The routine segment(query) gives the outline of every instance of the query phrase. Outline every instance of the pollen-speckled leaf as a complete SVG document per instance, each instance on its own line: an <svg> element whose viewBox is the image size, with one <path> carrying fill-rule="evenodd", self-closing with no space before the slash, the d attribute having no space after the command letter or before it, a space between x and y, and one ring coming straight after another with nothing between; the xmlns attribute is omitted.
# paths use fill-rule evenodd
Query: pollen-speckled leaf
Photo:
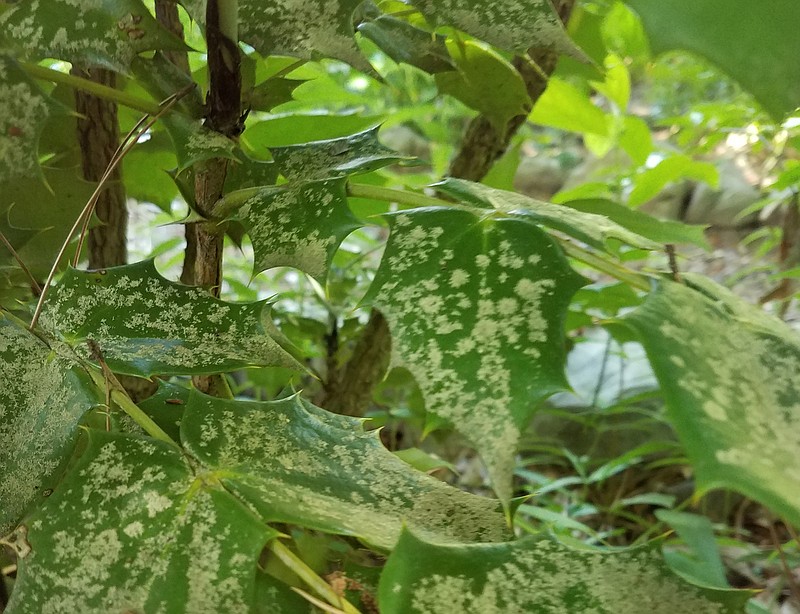
<svg viewBox="0 0 800 614"><path fill-rule="evenodd" d="M14 535L19 561L19 571L8 612L19 614L98 612L168 612L176 614L248 613L252 611L258 557L265 543L277 534L219 486L212 475L197 475L179 450L152 439L93 431L88 450L52 495L24 523Z"/></svg>
<svg viewBox="0 0 800 614"><path fill-rule="evenodd" d="M53 351L36 336L0 315L0 438L0 536L5 535L15 524L30 505L41 498L46 491L53 487L63 463L72 450L77 426L83 414L100 400L92 393L93 388L74 360L66 353Z"/></svg>
<svg viewBox="0 0 800 614"><path fill-rule="evenodd" d="M48 57L83 64L98 64L124 72L138 52L155 49L186 49L183 43L160 26L140 0L116 0L112 2L101 0L29 0L15 3L0 13L0 43L20 50L27 56L37 59Z"/></svg>
<svg viewBox="0 0 800 614"><path fill-rule="evenodd" d="M219 473L226 488L257 509L266 521L286 522L319 530L356 536L378 548L389 549L395 544L404 523L419 533L437 541L495 541L508 537L505 522L497 501L463 492L411 468L383 447L376 432L364 434L360 420L329 413L304 402L297 396L273 402L228 401L193 392L187 403L181 429L182 440L186 449L201 462Z"/></svg>
<svg viewBox="0 0 800 614"><path fill-rule="evenodd" d="M260 0L239 0L239 38L253 47L264 56L275 55L286 55L307 59L326 57L341 60L362 71L371 72L371 67L359 50L354 39L353 13L363 0L271 0L267 2ZM206 0L181 0L193 18L201 22L205 21Z"/></svg>
<svg viewBox="0 0 800 614"><path fill-rule="evenodd" d="M24 72L10 56L0 53L0 133L0 183L13 179L40 174L38 159L38 143L47 118L54 115L65 114L67 110L44 93Z"/></svg>
<svg viewBox="0 0 800 614"><path fill-rule="evenodd" d="M647 249L660 249L661 245L633 232L604 216L581 211L565 206L538 200L513 192L491 188L482 184L454 178L448 178L434 185L439 190L461 200L467 204L483 208L493 208L504 213L521 217L565 233L600 249L604 248L608 239L617 239L630 245Z"/></svg>
<svg viewBox="0 0 800 614"><path fill-rule="evenodd" d="M583 54L579 51L569 37L549 0L506 0L502 2L495 0L411 0L411 4L417 7L433 24L453 26L501 49L523 53L533 46L553 49L559 52L582 58Z"/></svg>
<svg viewBox="0 0 800 614"><path fill-rule="evenodd" d="M389 217L391 235L369 296L386 317L392 332L392 363L407 368L419 383L428 411L445 419L471 440L486 462L496 492L505 503L510 499L510 482L517 442L539 399L566 387L563 369L565 354L563 326L567 307L574 292L584 283L581 277L574 272L553 240L535 225L523 220L495 217L492 211L481 217L463 209L431 208L408 211Z"/></svg>
<svg viewBox="0 0 800 614"><path fill-rule="evenodd" d="M371 40L394 61L409 64L431 74L455 69L455 65L445 45L445 37L418 28L403 20L387 15L382 15L375 19L363 23L358 26L359 32Z"/></svg>
<svg viewBox="0 0 800 614"><path fill-rule="evenodd" d="M294 367L296 363L267 332L263 322L265 303L228 303L214 298L203 289L170 282L159 275L151 260L100 271L81 271L70 269L48 295L41 321L44 327L62 336L81 355L90 358L91 353L86 340L92 339L98 344L108 365L116 372L147 377L156 374L196 374L217 373L254 365Z"/></svg>
<svg viewBox="0 0 800 614"><path fill-rule="evenodd" d="M278 266L289 266L297 268L324 283L330 263L338 246L347 235L361 225L351 212L347 203L345 182L343 178L305 183L297 183L280 186L268 186L229 195L229 199L237 199L243 194L251 194L231 216L245 227L252 241L254 253L254 274Z"/></svg>
<svg viewBox="0 0 800 614"><path fill-rule="evenodd" d="M749 591L717 590L693 586L670 571L656 548L650 547L611 551L570 548L549 538L526 537L514 542L495 544L449 545L429 543L405 530L384 569L379 586L379 605L382 614L504 614L511 612L545 614L579 613L608 614L678 614L740 614L751 595Z"/></svg>
<svg viewBox="0 0 800 614"><path fill-rule="evenodd" d="M393 163L411 159L382 145L377 138L378 126L349 136L283 147L269 148L274 160L283 175L289 180L311 181L333 177L338 177L371 171Z"/></svg>
<svg viewBox="0 0 800 614"><path fill-rule="evenodd" d="M747 304L724 289L698 277L688 276L702 291L664 280L642 306L624 319L639 333L663 392L672 422L694 467L698 489L727 488L740 492L772 509L793 524L800 524L800 397L800 337L782 322Z"/></svg>

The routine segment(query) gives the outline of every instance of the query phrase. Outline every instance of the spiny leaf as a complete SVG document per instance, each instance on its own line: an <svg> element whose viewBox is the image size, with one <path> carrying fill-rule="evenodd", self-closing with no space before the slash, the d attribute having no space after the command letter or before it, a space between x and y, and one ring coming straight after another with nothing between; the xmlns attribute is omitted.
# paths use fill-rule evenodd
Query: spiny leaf
<svg viewBox="0 0 800 614"><path fill-rule="evenodd" d="M660 249L660 245L623 227L605 216L582 212L568 207L538 200L512 192L491 188L484 185L454 178L448 178L434 185L436 188L471 205L483 208L494 208L501 212L521 217L563 232L600 249L604 248L607 240L613 238L634 246L649 249Z"/></svg>
<svg viewBox="0 0 800 614"><path fill-rule="evenodd" d="M237 200L244 194L249 195L231 217L241 222L252 240L254 252L254 274L276 266L293 266L324 283L330 263L338 246L345 237L361 225L348 208L345 187L346 179L331 180L264 187L238 194L234 192L228 196L228 201Z"/></svg>
<svg viewBox="0 0 800 614"><path fill-rule="evenodd" d="M48 296L41 321L45 328L63 336L82 356L90 357L87 340L92 339L98 344L112 370L120 373L148 377L154 374L194 374L215 373L254 365L294 367L296 363L267 333L262 322L265 303L234 304L215 299L202 289L170 282L159 275L152 261L144 262L91 272L70 269Z"/></svg>
<svg viewBox="0 0 800 614"><path fill-rule="evenodd" d="M409 158L382 145L377 138L379 127L376 127L345 137L288 146L269 148L274 160L283 175L289 180L311 181L333 177L338 177L371 171Z"/></svg>
<svg viewBox="0 0 800 614"><path fill-rule="evenodd" d="M580 550L568 547L548 538L527 537L515 542L498 544L444 545L429 543L405 531L383 570L379 591L380 608L383 614L504 614L510 612L532 612L543 614L590 612L598 614L673 614L681 611L702 614L732 614L742 612L750 593L746 591L727 591L696 587L682 580L667 567L657 549L648 547L620 551Z"/></svg>
<svg viewBox="0 0 800 614"><path fill-rule="evenodd" d="M40 174L38 159L38 143L47 118L54 115L65 114L67 110L42 92L10 56L0 53L0 132L0 182ZM2 19L3 13L0 13L0 24Z"/></svg>
<svg viewBox="0 0 800 614"><path fill-rule="evenodd" d="M640 335L667 402L672 423L683 443L695 470L699 489L728 488L741 492L771 508L794 524L800 523L800 465L796 462L800 451L800 338L789 327L709 281L690 276L691 283L701 284L701 292L677 283L662 281L643 305L625 319Z"/></svg>
<svg viewBox="0 0 800 614"><path fill-rule="evenodd" d="M510 481L515 451L521 432L540 399L566 387L563 371L564 356L563 325L569 298L583 283L550 237L528 221L477 216L468 211L439 208L413 210L389 217L391 235L369 296L388 319L392 335L392 361L413 373L424 395L427 410L447 420L471 440L486 461L496 491L505 503L510 499Z"/></svg>
<svg viewBox="0 0 800 614"><path fill-rule="evenodd" d="M495 541L507 535L503 516L498 509L497 501L465 493L410 468L383 447L376 433L364 434L359 420L329 413L294 397L272 402L227 401L193 392L187 403L181 429L184 447L199 460L219 473L225 487L257 510L266 521L287 522L319 530L356 536L377 547L387 549L394 545L404 523L420 533L438 541Z"/></svg>
<svg viewBox="0 0 800 614"><path fill-rule="evenodd" d="M83 414L99 401L91 392L92 388L73 359L64 351L54 352L37 337L0 315L0 440L0 537L11 529L30 505L41 498L54 484L64 461L71 451L77 426Z"/></svg>
<svg viewBox="0 0 800 614"><path fill-rule="evenodd" d="M559 52L582 58L583 54L572 43L552 5L550 0L508 0L500 3L495 0L411 0L411 4L415 6L436 25L450 25L502 49L524 54L532 46L554 49Z"/></svg>
<svg viewBox="0 0 800 614"><path fill-rule="evenodd" d="M151 439L93 431L87 451L54 494L39 507L15 533L15 544L20 558L19 571L9 610L18 614L92 612L162 612L194 614L225 612L244 614L253 610L256 566L263 545L276 534L217 484L212 475L196 475L179 450Z"/></svg>
<svg viewBox="0 0 800 614"><path fill-rule="evenodd" d="M82 64L99 64L115 70L125 71L135 56L142 51L156 49L186 49L183 43L160 26L140 0L116 0L112 2L100 0L30 0L13 4L0 13L0 41L11 47L15 47L34 59L49 57Z"/></svg>
<svg viewBox="0 0 800 614"><path fill-rule="evenodd" d="M445 45L445 37L415 27L407 22L388 15L383 15L372 20L361 23L358 27L358 31L371 40L393 60L411 65L431 74L454 70L455 65Z"/></svg>

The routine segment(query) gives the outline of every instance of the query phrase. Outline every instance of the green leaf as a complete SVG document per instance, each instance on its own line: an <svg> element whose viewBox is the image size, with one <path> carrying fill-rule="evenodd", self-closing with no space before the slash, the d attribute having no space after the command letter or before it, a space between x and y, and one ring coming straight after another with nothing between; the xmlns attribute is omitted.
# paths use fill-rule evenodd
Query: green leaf
<svg viewBox="0 0 800 614"><path fill-rule="evenodd" d="M117 0L113 2L90 0L32 0L13 4L0 14L0 43L20 50L28 56L36 59L55 58L81 64L100 65L124 72L139 52L155 49L187 49L183 43L160 26L140 0Z"/></svg>
<svg viewBox="0 0 800 614"><path fill-rule="evenodd" d="M692 179L705 182L715 188L718 182L718 172L715 166L708 162L695 161L683 154L676 154L660 161L655 167L646 170L634 178L634 186L629 196L629 205L634 206L639 206L655 196L670 182L685 179Z"/></svg>
<svg viewBox="0 0 800 614"><path fill-rule="evenodd" d="M539 399L566 387L563 371L565 355L563 332L565 313L571 296L583 283L550 237L528 221L474 215L468 211L442 208L417 209L389 217L391 237L367 300L372 299L391 324L393 363L412 372L423 393L427 410L447 420L471 440L485 460L497 494L506 503L510 498L510 479L517 442Z"/></svg>
<svg viewBox="0 0 800 614"><path fill-rule="evenodd" d="M588 94L565 81L553 76L548 82L547 88L534 106L530 119L533 123L579 133L597 134L603 136L607 136L609 132L609 122L605 113L591 101Z"/></svg>
<svg viewBox="0 0 800 614"><path fill-rule="evenodd" d="M228 401L193 392L187 403L181 429L182 441L187 450L203 463L217 471L225 487L259 512L265 521L287 522L319 530L356 536L379 548L388 549L394 545L404 523L420 533L438 541L495 541L507 535L504 519L495 500L468 494L410 468L383 447L376 433L363 433L360 420L329 413L303 401L297 396L273 402Z"/></svg>
<svg viewBox="0 0 800 614"><path fill-rule="evenodd" d="M250 149L255 151L275 147L281 147L349 136L356 132L374 127L383 120L383 116L367 115L359 113L332 113L325 111L277 114L263 120L249 124L241 139Z"/></svg>
<svg viewBox="0 0 800 614"><path fill-rule="evenodd" d="M526 115L530 112L531 102L525 85L519 73L510 63L497 53L473 41L449 41L448 47L456 64L457 71L441 72L435 75L436 82L440 92L451 95L484 115L491 121L498 133L505 134L509 120L517 116Z"/></svg>
<svg viewBox="0 0 800 614"><path fill-rule="evenodd" d="M346 137L281 147L274 147L270 149L276 165L287 180L311 181L368 172L390 164L410 159L382 145L377 138L378 126Z"/></svg>
<svg viewBox="0 0 800 614"><path fill-rule="evenodd" d="M166 133L162 131L152 134L150 139L145 142L137 144L123 159L123 172L127 197L140 201L151 202L163 210L169 212L172 201L180 194L170 174L170 170L176 167L177 161L172 146Z"/></svg>
<svg viewBox="0 0 800 614"><path fill-rule="evenodd" d="M159 275L152 261L143 262L91 272L70 269L48 295L41 321L45 328L63 336L79 354L89 358L91 354L86 340L92 339L99 345L109 366L116 372L144 377L156 374L207 374L258 365L293 367L297 365L268 333L263 322L265 303L234 304L215 299L203 289L170 282Z"/></svg>
<svg viewBox="0 0 800 614"><path fill-rule="evenodd" d="M293 100L293 92L297 87L305 82L304 80L288 79L284 77L275 77L266 80L253 88L248 92L243 92L246 96L246 106L255 111L270 111L275 107Z"/></svg>
<svg viewBox="0 0 800 614"><path fill-rule="evenodd" d="M649 249L660 249L658 244L629 230L605 216L580 211L564 206L537 200L509 191L499 190L475 183L453 178L447 178L443 181L435 184L436 188L471 205L483 208L493 208L501 212L521 217L561 231L602 250L609 239L617 239L633 246Z"/></svg>
<svg viewBox="0 0 800 614"><path fill-rule="evenodd" d="M157 392L138 404L140 408L146 414L175 441L180 441L180 426L183 416L185 406L188 400L190 389L169 383L159 379Z"/></svg>
<svg viewBox="0 0 800 614"><path fill-rule="evenodd" d="M453 26L475 37L499 48L524 54L532 46L554 49L560 53L583 57L583 55L574 45L566 33L560 20L549 0L534 0L506 2L499 3L494 0L411 0L411 4L415 6L434 24Z"/></svg>
<svg viewBox="0 0 800 614"><path fill-rule="evenodd" d="M674 570L690 580L709 587L726 588L730 586L727 580L725 568L715 537L712 523L707 517L689 513L661 509L655 511L656 517L676 530L678 535L689 549L689 553L682 550L664 550L664 558Z"/></svg>
<svg viewBox="0 0 800 614"><path fill-rule="evenodd" d="M358 31L371 40L385 53L396 62L409 64L431 74L453 70L455 65L445 45L445 37L423 30L412 25L407 22L388 15L383 15L375 19L362 23L358 27Z"/></svg>
<svg viewBox="0 0 800 614"><path fill-rule="evenodd" d="M706 0L699 2L680 0L665 2L658 0L627 0L628 4L639 13L654 51L658 53L674 49L685 49L704 57L726 72L750 92L774 119L780 121L800 105L800 62L794 61L800 54L800 40L796 34L800 29L800 15L795 0L773 0L767 3L748 0Z"/></svg>
<svg viewBox="0 0 800 614"><path fill-rule="evenodd" d="M0 182L40 174L38 159L38 146L40 137L48 117L56 115L64 115L67 110L45 94L24 72L10 56L0 53L0 107L4 111L0 115ZM3 14L0 14L0 24L2 19Z"/></svg>
<svg viewBox="0 0 800 614"><path fill-rule="evenodd" d="M624 319L639 333L667 402L670 419L683 444L695 470L698 490L702 492L715 488L730 488L766 505L792 523L800 523L800 467L796 461L800 448L800 341L796 332L782 322L745 303L711 281L689 276L693 284L701 284L701 292L677 283L662 281L643 306Z"/></svg>
<svg viewBox="0 0 800 614"><path fill-rule="evenodd" d="M95 431L90 433L89 448L63 483L14 534L20 569L8 611L18 614L49 612L162 612L194 614L225 612L250 612L253 606L257 561L264 544L277 533L260 522L253 513L222 489L212 474L196 474L179 449L149 439Z"/></svg>
<svg viewBox="0 0 800 614"><path fill-rule="evenodd" d="M0 536L7 534L29 506L47 494L48 489L52 489L74 444L76 428L83 414L99 401L91 392L92 388L76 361L63 351L54 352L38 338L0 314L0 364L3 384L0 388L0 474Z"/></svg>
<svg viewBox="0 0 800 614"><path fill-rule="evenodd" d="M565 202L564 206L580 211L604 216L639 235L661 244L670 243L690 243L706 249L710 247L704 233L705 227L698 225L691 225L671 220L662 220L612 201L600 199L586 199Z"/></svg>
<svg viewBox="0 0 800 614"><path fill-rule="evenodd" d="M571 612L591 612L599 614L614 614L648 612L654 614L674 614L679 612L740 614L750 594L745 591L724 591L697 587L685 582L671 572L656 549L650 547L611 551L573 549L548 538L527 537L511 543L476 545L445 545L429 543L406 530L383 570L379 590L379 602L382 614L504 614L510 612L533 612L540 614Z"/></svg>
<svg viewBox="0 0 800 614"><path fill-rule="evenodd" d="M361 225L348 208L344 178L340 179L262 187L228 195L222 205L247 197L230 217L242 223L251 238L254 251L253 275L276 266L291 266L303 271L323 283L336 250L346 236Z"/></svg>

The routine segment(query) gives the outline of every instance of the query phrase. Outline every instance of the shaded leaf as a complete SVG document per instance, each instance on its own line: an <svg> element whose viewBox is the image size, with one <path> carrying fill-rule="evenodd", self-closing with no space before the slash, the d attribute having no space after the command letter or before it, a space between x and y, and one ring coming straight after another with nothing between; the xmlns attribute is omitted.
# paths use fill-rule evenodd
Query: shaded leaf
<svg viewBox="0 0 800 614"><path fill-rule="evenodd" d="M225 487L257 510L266 521L287 522L319 530L356 536L377 547L387 549L393 546L405 522L419 533L439 541L489 541L503 539L507 532L497 501L465 493L410 468L383 447L376 433L363 433L360 420L329 413L295 397L272 402L227 401L193 392L188 400L181 429L182 440L187 450L202 462L218 472Z"/></svg>
<svg viewBox="0 0 800 614"><path fill-rule="evenodd" d="M795 332L782 322L745 303L711 281L689 276L693 284L701 283L701 291L663 280L642 306L624 319L639 333L667 402L670 419L683 444L695 470L698 489L703 492L713 488L730 488L762 503L795 524L800 523L800 467L796 461L800 450L800 340Z"/></svg>
<svg viewBox="0 0 800 614"><path fill-rule="evenodd" d="M0 536L5 535L16 523L31 504L41 499L48 489L53 488L62 467L73 447L78 423L85 412L98 402L86 375L82 373L75 360L64 351L54 352L38 338L0 314L0 374L3 382L0 388L0 517Z"/></svg>
<svg viewBox="0 0 800 614"><path fill-rule="evenodd" d="M750 594L746 591L724 591L697 587L687 583L671 572L664 563L657 549L650 547L612 551L573 549L548 538L527 537L511 543L476 545L444 545L428 543L406 530L384 568L379 589L379 601L382 614L498 614L512 612L535 612L539 614L570 612L591 612L599 614L615 614L649 612L653 614L672 614L679 612L706 614L741 613Z"/></svg>
<svg viewBox="0 0 800 614"><path fill-rule="evenodd" d="M453 70L455 65L445 45L445 37L415 27L407 22L388 15L383 15L372 20L361 23L358 27L358 31L371 40L385 53L396 62L409 64L431 74Z"/></svg>
<svg viewBox="0 0 800 614"><path fill-rule="evenodd" d="M256 86L247 94L247 106L252 110L269 112L275 107L293 100L292 93L298 86L305 82L304 80L288 79L283 77L270 78Z"/></svg>
<svg viewBox="0 0 800 614"><path fill-rule="evenodd" d="M212 475L196 475L179 450L151 439L92 431L89 448L63 483L14 535L21 563L9 610L18 614L48 612L163 612L195 614L225 612L250 612L254 604L256 563L264 544L277 534L220 487Z"/></svg>
<svg viewBox="0 0 800 614"><path fill-rule="evenodd" d="M517 215L543 225L563 232L602 250L609 239L614 238L634 246L650 249L659 249L659 245L648 239L632 232L605 216L578 211L569 207L537 200L514 192L499 190L480 184L453 178L448 178L434 185L437 189L472 205L484 208L494 208L504 213Z"/></svg>
<svg viewBox="0 0 800 614"><path fill-rule="evenodd" d="M661 160L655 167L647 169L634 178L634 186L630 193L628 201L631 206L639 206L655 196L670 182L686 179L692 179L705 182L715 188L718 183L718 172L715 166L708 162L696 161L683 154L677 154Z"/></svg>
<svg viewBox="0 0 800 614"><path fill-rule="evenodd" d="M796 36L800 26L800 13L794 0L774 0L768 3L745 0L706 0L699 2L684 0L665 2L658 0L626 0L638 12L649 37L653 50L658 53L674 49L685 49L703 56L734 78L757 99L767 112L779 121L800 106L800 62L795 61L800 55L800 39Z"/></svg>
<svg viewBox="0 0 800 614"><path fill-rule="evenodd" d="M292 367L297 365L267 332L263 322L265 302L244 304L228 303L214 298L203 289L170 282L159 275L151 260L100 271L81 271L70 269L48 295L41 325L57 334L61 334L82 356L90 357L87 339L96 341L111 369L119 373L148 377L154 374L200 374L234 370L245 366L264 365Z"/></svg>
<svg viewBox="0 0 800 614"><path fill-rule="evenodd" d="M241 222L251 238L254 251L254 274L276 266L292 266L310 275L323 283L335 251L346 236L361 225L348 208L344 178L335 180L327 180L258 188L228 195L221 205L237 201L242 203L230 217Z"/></svg>
<svg viewBox="0 0 800 614"><path fill-rule="evenodd" d="M180 441L180 424L182 420L185 406L188 400L190 390L179 385L168 383L159 379L157 392L138 404L141 410L151 418L175 441Z"/></svg>
<svg viewBox="0 0 800 614"><path fill-rule="evenodd" d="M510 499L510 479L516 446L538 400L566 386L563 371L565 355L563 332L565 313L571 296L583 283L550 237L528 221L474 215L468 211L443 208L417 209L389 217L391 237L367 300L372 299L389 321L392 337L392 359L395 366L403 366L413 374L423 393L427 410L447 420L471 440L486 462L496 491L505 503Z"/></svg>

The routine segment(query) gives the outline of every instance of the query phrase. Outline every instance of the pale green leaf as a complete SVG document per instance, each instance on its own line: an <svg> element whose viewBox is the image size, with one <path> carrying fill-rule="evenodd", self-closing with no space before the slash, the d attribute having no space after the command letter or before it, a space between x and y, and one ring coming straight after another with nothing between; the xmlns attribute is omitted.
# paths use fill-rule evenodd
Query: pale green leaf
<svg viewBox="0 0 800 614"><path fill-rule="evenodd" d="M58 489L23 524L14 535L20 566L8 612L19 614L98 612L168 612L176 614L250 613L254 604L257 561L264 544L277 533L261 523L251 511L222 489L211 474L197 474L179 450L151 439L94 431L90 435L90 447Z"/></svg>
<svg viewBox="0 0 800 614"><path fill-rule="evenodd" d="M782 322L745 303L711 281L691 276L692 283L701 284L702 292L674 282L663 281L643 305L625 319L640 335L667 402L670 417L695 470L698 489L702 492L714 488L728 488L739 492L771 508L791 523L800 524L800 466L797 462L800 446L800 340L795 332Z"/></svg>
<svg viewBox="0 0 800 614"><path fill-rule="evenodd" d="M605 113L593 103L587 93L557 77L552 77L548 82L547 87L534 106L530 119L533 123L579 133L586 133L607 136L609 132L609 121Z"/></svg>
<svg viewBox="0 0 800 614"><path fill-rule="evenodd" d="M37 337L0 314L0 442L0 536L4 535L12 528L31 504L42 499L54 485L64 462L71 452L78 424L83 414L99 401L91 392L91 386L75 361L64 349L54 352Z"/></svg>
<svg viewBox="0 0 800 614"><path fill-rule="evenodd" d="M376 547L388 549L394 545L404 524L436 541L497 541L508 534L498 501L462 492L440 481L413 470L382 447L377 432L363 433L360 420L329 413L304 402L297 396L273 402L228 401L192 392L186 405L181 430L182 441L187 450L203 463L217 471L225 487L257 510L266 521L286 522L319 530L356 536Z"/></svg>
<svg viewBox="0 0 800 614"><path fill-rule="evenodd" d="M265 119L255 122L250 122L241 139L251 150L264 154L266 149L346 137L360 131L375 127L385 118L380 116L349 112L345 113L333 113L326 111L303 112L275 114Z"/></svg>
<svg viewBox="0 0 800 614"><path fill-rule="evenodd" d="M696 161L683 154L676 154L660 161L655 167L647 169L633 179L633 188L628 198L630 206L639 206L655 196L669 183L685 179L692 179L705 182L715 188L718 182L718 172L715 166L708 162Z"/></svg>
<svg viewBox="0 0 800 614"><path fill-rule="evenodd" d="M583 280L569 267L557 245L535 225L519 219L500 219L447 208L411 210L389 217L392 233L369 296L388 319L392 335L392 361L412 372L422 391L427 410L447 420L470 439L485 460L496 491L506 503L510 498L510 479L517 442L540 399L566 386L563 371L565 354L563 329L566 307Z"/></svg>
<svg viewBox="0 0 800 614"><path fill-rule="evenodd" d="M727 591L696 587L684 581L670 571L656 549L650 547L612 551L573 549L548 538L527 537L515 542L498 544L446 545L429 543L407 531L403 533L382 574L379 590L379 602L382 614L504 614L511 612L545 614L577 613L616 614L674 614L678 613L707 614L732 614L741 612L750 594L745 591Z"/></svg>
<svg viewBox="0 0 800 614"><path fill-rule="evenodd" d="M291 367L297 365L268 333L264 323L265 302L242 304L228 303L214 298L203 289L170 282L159 275L151 260L134 264L89 272L70 269L48 295L41 321L45 328L63 336L79 354L88 358L91 354L87 341L92 339L99 345L109 366L116 372L147 377L156 374L192 374L215 373L254 365Z"/></svg>
<svg viewBox="0 0 800 614"><path fill-rule="evenodd" d="M403 20L387 15L382 15L375 19L361 23L358 27L358 31L371 40L394 61L409 64L431 74L453 70L455 65L445 45L445 37L418 28Z"/></svg>

